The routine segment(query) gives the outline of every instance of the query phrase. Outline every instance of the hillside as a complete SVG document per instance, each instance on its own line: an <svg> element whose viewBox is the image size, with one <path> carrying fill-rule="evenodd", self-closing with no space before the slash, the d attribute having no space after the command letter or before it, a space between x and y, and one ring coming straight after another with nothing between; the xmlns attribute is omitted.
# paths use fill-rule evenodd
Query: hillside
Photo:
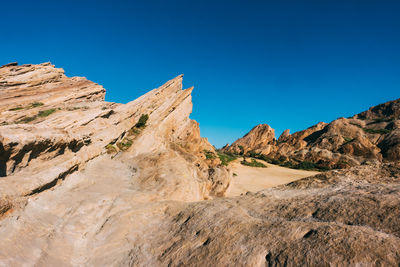
<svg viewBox="0 0 400 267"><path fill-rule="evenodd" d="M340 118L329 123L321 122L304 130L290 134L289 130L284 131L276 141L274 130L267 124L257 125L247 134L230 145L225 146L221 151L237 154L263 158L273 163L295 168L305 167L322 170L347 168L373 162L391 162L400 160L400 99L398 99L372 107L366 111L349 118Z"/></svg>

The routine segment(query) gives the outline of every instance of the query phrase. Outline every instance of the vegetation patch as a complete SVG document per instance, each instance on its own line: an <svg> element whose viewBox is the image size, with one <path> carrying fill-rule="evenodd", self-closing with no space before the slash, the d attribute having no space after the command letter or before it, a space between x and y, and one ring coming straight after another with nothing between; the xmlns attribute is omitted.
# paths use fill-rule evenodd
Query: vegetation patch
<svg viewBox="0 0 400 267"><path fill-rule="evenodd" d="M262 160L268 163L288 168L297 169L309 170L326 171L330 169L324 166L321 166L312 162L305 161L301 162L295 161L294 162L286 159L287 158L282 157L278 159L274 158L271 158L263 154L255 152L256 151L248 151L245 156L250 158ZM349 140L353 140L354 139L342 137L346 140L345 141ZM240 162L244 165L246 165L247 164Z"/></svg>
<svg viewBox="0 0 400 267"><path fill-rule="evenodd" d="M384 122L389 122L393 121L393 118L381 119L383 118L377 118L379 119L375 119L371 122L367 123L367 125L370 125L379 123Z"/></svg>
<svg viewBox="0 0 400 267"><path fill-rule="evenodd" d="M20 106L13 108L9 109L9 111L15 111L25 109L21 106Z"/></svg>
<svg viewBox="0 0 400 267"><path fill-rule="evenodd" d="M32 108L39 107L44 105L44 103L40 102L34 102L33 104L32 102L28 108Z"/></svg>
<svg viewBox="0 0 400 267"><path fill-rule="evenodd" d="M242 160L240 163L243 165L253 167L257 167L266 168L268 167L264 164L254 159L250 159L252 160L249 162L245 160Z"/></svg>
<svg viewBox="0 0 400 267"><path fill-rule="evenodd" d="M66 109L69 111L73 111L78 110L81 108L79 107L70 107Z"/></svg>
<svg viewBox="0 0 400 267"><path fill-rule="evenodd" d="M244 147L240 145L238 146L240 150L240 153L238 154L243 155L244 153Z"/></svg>
<svg viewBox="0 0 400 267"><path fill-rule="evenodd" d="M50 115L56 111L57 110L53 108L53 109L44 110L39 112L38 115L40 117L46 117Z"/></svg>
<svg viewBox="0 0 400 267"><path fill-rule="evenodd" d="M387 129L377 129L379 130L371 129L363 128L364 132L374 134L386 134L391 132L391 130Z"/></svg>
<svg viewBox="0 0 400 267"><path fill-rule="evenodd" d="M117 147L122 151L126 151L128 148L132 146L133 142L131 139L125 138L123 140L117 143Z"/></svg>
<svg viewBox="0 0 400 267"><path fill-rule="evenodd" d="M25 117L15 122L18 124L19 123L28 123L35 120L36 118L37 120L37 115L29 117Z"/></svg>
<svg viewBox="0 0 400 267"><path fill-rule="evenodd" d="M353 139L354 138L344 137L342 138L344 139L346 143L351 142Z"/></svg>
<svg viewBox="0 0 400 267"><path fill-rule="evenodd" d="M135 127L140 128L144 128L146 125L147 121L149 117L148 114L142 114L135 126Z"/></svg>
<svg viewBox="0 0 400 267"><path fill-rule="evenodd" d="M297 166L290 161L287 161L279 164L279 165L283 167L295 169L296 167Z"/></svg>
<svg viewBox="0 0 400 267"><path fill-rule="evenodd" d="M24 108L23 106L18 106L14 108L9 109L9 111L15 111L20 110L33 108L42 106L45 104L41 102L34 102L32 103L28 106Z"/></svg>
<svg viewBox="0 0 400 267"><path fill-rule="evenodd" d="M135 127L131 128L128 132L128 135L132 136L133 135L139 135L141 131L141 130Z"/></svg>
<svg viewBox="0 0 400 267"><path fill-rule="evenodd" d="M391 132L391 130L389 129L377 129L379 130L364 128L360 125L355 123L350 123L350 124L358 127L362 129L363 129L364 132L374 134L386 134ZM379 121L380 123L380 120Z"/></svg>
<svg viewBox="0 0 400 267"><path fill-rule="evenodd" d="M212 159L216 158L216 155L211 151L207 150L203 150L204 156L205 154L206 159Z"/></svg>
<svg viewBox="0 0 400 267"><path fill-rule="evenodd" d="M278 165L280 165L285 162L285 159L279 159L271 158L263 154L254 152L255 151L249 151L246 155L246 156L265 161L268 163Z"/></svg>
<svg viewBox="0 0 400 267"><path fill-rule="evenodd" d="M302 161L304 162L301 162L295 166L295 170L296 169L311 170L318 169L315 163L310 162L306 161Z"/></svg>
<svg viewBox="0 0 400 267"><path fill-rule="evenodd" d="M106 148L108 154L116 153L117 151L116 146L115 148L112 144L108 144L105 148Z"/></svg>
<svg viewBox="0 0 400 267"><path fill-rule="evenodd" d="M272 163L272 159L263 154L259 153L257 153L254 151L250 151L246 153L246 156L249 157L257 159L263 160L269 163Z"/></svg>
<svg viewBox="0 0 400 267"><path fill-rule="evenodd" d="M224 166L228 166L230 162L235 160L236 159L238 158L233 154L229 153L225 153L219 152L217 153L220 160L221 160L221 164Z"/></svg>

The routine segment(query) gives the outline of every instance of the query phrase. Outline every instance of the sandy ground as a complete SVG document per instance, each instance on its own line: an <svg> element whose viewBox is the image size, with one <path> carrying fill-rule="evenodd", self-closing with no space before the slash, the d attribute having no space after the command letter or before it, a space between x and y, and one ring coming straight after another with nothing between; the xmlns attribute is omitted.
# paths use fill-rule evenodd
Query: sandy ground
<svg viewBox="0 0 400 267"><path fill-rule="evenodd" d="M243 159L238 159L230 164L233 171L237 176L234 175L233 179L230 186L227 191L226 196L236 196L249 191L252 192L256 192L266 188L284 184L306 177L314 175L319 172L313 171L309 171L286 168L260 161L267 165L267 168L262 168L246 166L239 163Z"/></svg>

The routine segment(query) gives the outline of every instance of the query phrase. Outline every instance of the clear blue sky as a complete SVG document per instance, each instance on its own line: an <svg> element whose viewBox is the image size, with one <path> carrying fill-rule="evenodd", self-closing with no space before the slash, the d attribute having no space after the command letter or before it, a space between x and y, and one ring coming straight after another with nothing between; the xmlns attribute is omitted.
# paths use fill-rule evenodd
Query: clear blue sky
<svg viewBox="0 0 400 267"><path fill-rule="evenodd" d="M0 65L15 61L22 63L38 63L50 61L58 67L64 68L68 76L83 76L104 86L107 90L106 100L125 103L136 98L179 74L184 73L184 87L196 86L193 94L194 110L191 117L200 123L202 136L208 137L213 144L219 147L240 137L258 123L269 123L276 131L278 136L287 127L293 132L310 126L320 121L328 122L342 116L349 116L364 110L371 106L400 97L400 1L337 0L333 1L165 1L53 1L2 1L0 11L2 24L0 38Z"/></svg>

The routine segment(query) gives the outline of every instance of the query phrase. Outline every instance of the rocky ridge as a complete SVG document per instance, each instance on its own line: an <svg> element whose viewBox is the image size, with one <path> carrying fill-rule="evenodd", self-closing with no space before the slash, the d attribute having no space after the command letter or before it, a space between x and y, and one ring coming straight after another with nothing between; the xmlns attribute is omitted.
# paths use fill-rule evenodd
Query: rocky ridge
<svg viewBox="0 0 400 267"><path fill-rule="evenodd" d="M350 118L340 118L329 123L321 122L305 130L290 134L289 130L284 131L280 137L276 140L271 127L266 124L256 126L247 134L230 145L225 146L222 150L230 153L262 156L276 163L291 167L295 167L304 162L311 163L315 168L330 169L347 168L375 161L380 162L396 161L400 160L400 98L371 108ZM271 131L269 135L262 135L265 130Z"/></svg>
<svg viewBox="0 0 400 267"><path fill-rule="evenodd" d="M191 95L192 88L182 90L182 76L178 76L161 87L125 105L104 102L105 88L83 78L69 78L64 75L62 69L57 69L48 63L37 65L24 65L20 66L13 64L0 68L0 79L2 86L0 93L0 109L3 122L0 128L0 175L0 188L3 198L12 198L31 195L54 186L68 175L84 167L88 161L107 153L107 146L115 148L116 158L121 157L118 146L127 142L133 147L125 153L135 154L136 157L144 157L143 152L151 158L153 154L162 153L170 154L170 160L176 156L192 165L189 175L196 176L201 184L200 189L187 198L200 199L207 198L213 195L222 195L229 183L229 176L224 168L218 166L218 158L213 161L205 160L203 150L215 151L206 139L200 137L198 124L188 118L192 108ZM135 130L135 125L143 114L149 114L147 127Z"/></svg>

